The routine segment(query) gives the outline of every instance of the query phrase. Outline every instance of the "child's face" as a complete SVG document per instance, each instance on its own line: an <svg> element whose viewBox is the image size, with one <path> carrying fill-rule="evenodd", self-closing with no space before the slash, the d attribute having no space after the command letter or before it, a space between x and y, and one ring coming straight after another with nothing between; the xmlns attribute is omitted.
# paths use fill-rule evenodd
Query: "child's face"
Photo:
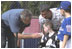
<svg viewBox="0 0 72 49"><path fill-rule="evenodd" d="M62 9L60 9L60 14L61 12L62 16L65 16L65 11Z"/></svg>
<svg viewBox="0 0 72 49"><path fill-rule="evenodd" d="M45 26L45 23L43 26L45 34L46 33L48 33L50 29L51 29L49 25L47 26Z"/></svg>

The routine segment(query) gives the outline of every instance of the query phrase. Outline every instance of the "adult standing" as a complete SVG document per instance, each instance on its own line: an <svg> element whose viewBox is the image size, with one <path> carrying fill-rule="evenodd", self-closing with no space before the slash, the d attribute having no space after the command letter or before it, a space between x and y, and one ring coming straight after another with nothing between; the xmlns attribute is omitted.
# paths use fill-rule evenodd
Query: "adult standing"
<svg viewBox="0 0 72 49"><path fill-rule="evenodd" d="M18 39L31 38L36 38L41 37L40 34L35 34L27 35L21 34L24 30L24 29L30 25L32 14L30 10L26 9L12 9L10 10L9 10L2 14L1 21L1 47L4 48L5 47L6 39L7 36L8 40L8 47L10 48L14 48L15 46L15 41L16 33L18 33Z"/></svg>
<svg viewBox="0 0 72 49"><path fill-rule="evenodd" d="M43 4L40 8L40 12L39 21L41 30L42 32L42 27L43 23L47 20L50 20L53 24L53 29L57 32L61 24L61 21L65 18L61 15L60 10L59 8L57 11L57 8L53 8L49 9L51 8L46 4L44 6Z"/></svg>

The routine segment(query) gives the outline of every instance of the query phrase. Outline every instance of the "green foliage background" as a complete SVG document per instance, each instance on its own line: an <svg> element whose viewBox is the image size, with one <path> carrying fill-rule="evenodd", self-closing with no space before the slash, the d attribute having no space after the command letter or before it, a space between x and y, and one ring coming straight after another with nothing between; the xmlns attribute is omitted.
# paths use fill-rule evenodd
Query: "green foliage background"
<svg viewBox="0 0 72 49"><path fill-rule="evenodd" d="M52 7L50 8L58 7L61 1L17 1L18 2L20 3L22 10L23 8L26 9L24 8L31 10L34 16L38 16L40 14L39 9L40 5L47 4L48 4L48 6ZM11 4L14 4L15 8L17 8L15 5L15 3L16 1L1 1L1 14L10 9Z"/></svg>

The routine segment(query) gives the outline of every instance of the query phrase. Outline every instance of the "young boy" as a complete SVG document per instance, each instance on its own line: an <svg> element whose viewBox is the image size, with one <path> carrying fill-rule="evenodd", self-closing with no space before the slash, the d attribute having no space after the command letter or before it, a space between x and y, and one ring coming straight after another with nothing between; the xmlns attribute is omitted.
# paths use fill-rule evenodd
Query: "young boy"
<svg viewBox="0 0 72 49"><path fill-rule="evenodd" d="M43 25L43 32L42 30L43 34L41 40L39 44L39 48L56 48L56 42L57 38L56 40L56 34L53 30L53 28L52 30L53 25L50 21L46 21Z"/></svg>
<svg viewBox="0 0 72 49"><path fill-rule="evenodd" d="M60 41L60 48L71 48L71 2L67 1L63 1L62 3L61 1L60 8L59 6L61 13L61 14L65 16L65 18L62 23L58 33L58 38Z"/></svg>

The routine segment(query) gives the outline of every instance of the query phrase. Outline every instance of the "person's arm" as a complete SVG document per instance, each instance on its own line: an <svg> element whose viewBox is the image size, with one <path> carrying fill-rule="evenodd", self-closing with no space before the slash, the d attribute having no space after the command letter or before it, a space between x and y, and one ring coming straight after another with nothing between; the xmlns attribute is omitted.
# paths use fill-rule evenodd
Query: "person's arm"
<svg viewBox="0 0 72 49"><path fill-rule="evenodd" d="M41 14L40 16L39 14L39 20L40 28L40 32L42 32L42 30L43 26L42 28L44 19Z"/></svg>
<svg viewBox="0 0 72 49"><path fill-rule="evenodd" d="M64 35L63 43L62 44L61 48L65 48L67 41L69 36L68 35Z"/></svg>
<svg viewBox="0 0 72 49"><path fill-rule="evenodd" d="M31 38L40 38L42 36L38 33L34 33L29 35L25 34L18 33L18 38L20 39ZM16 33L14 33L14 34L16 38Z"/></svg>

